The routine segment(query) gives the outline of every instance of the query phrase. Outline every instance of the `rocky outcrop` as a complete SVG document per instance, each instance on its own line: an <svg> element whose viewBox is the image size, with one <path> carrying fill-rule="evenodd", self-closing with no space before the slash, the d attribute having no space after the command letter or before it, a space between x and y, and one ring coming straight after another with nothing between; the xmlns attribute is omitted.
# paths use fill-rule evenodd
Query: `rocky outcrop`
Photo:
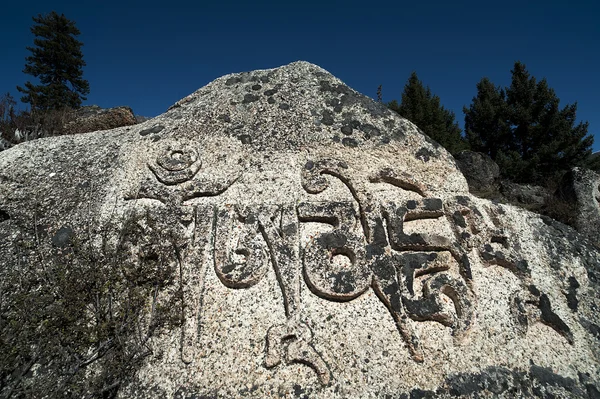
<svg viewBox="0 0 600 399"><path fill-rule="evenodd" d="M95 131L112 129L125 126L130 126L138 123L137 119L130 107L117 107L105 109L93 105L91 106L85 106L75 111L73 118L64 128L64 134L68 134L85 133Z"/></svg>
<svg viewBox="0 0 600 399"><path fill-rule="evenodd" d="M577 208L577 218L575 222L575 226L577 230L587 235L596 243L600 246L600 175L590 170L583 168L574 168L564 176L557 192L560 197L566 200L575 203Z"/></svg>
<svg viewBox="0 0 600 399"><path fill-rule="evenodd" d="M142 123L152 118L144 116L139 115L135 115L136 124L137 123Z"/></svg>
<svg viewBox="0 0 600 399"><path fill-rule="evenodd" d="M117 107L105 109L92 104L92 106L84 106L76 110L68 110L49 111L44 114L37 115L26 120L27 125L22 131L18 129L3 134L4 137L0 137L0 152L22 142L33 140L50 136L70 134L86 133L95 131L112 129L125 126L129 126L143 122L150 118L134 115L130 107Z"/></svg>
<svg viewBox="0 0 600 399"><path fill-rule="evenodd" d="M510 204L533 211L540 212L552 194L543 187L533 185L519 184L500 178L500 171L499 167L487 154L471 151L463 151L455 156L456 164L465 177L468 184L470 193L480 197L504 203Z"/></svg>
<svg viewBox="0 0 600 399"><path fill-rule="evenodd" d="M521 206L525 208L530 207L540 207L544 204L546 200L551 194L545 188L540 186L519 184L504 180L500 183L500 192L504 197L507 202L513 203Z"/></svg>
<svg viewBox="0 0 600 399"><path fill-rule="evenodd" d="M0 137L0 151L2 151L7 149L11 147L12 147L12 143L9 142L9 141L2 137Z"/></svg>
<svg viewBox="0 0 600 399"><path fill-rule="evenodd" d="M154 119L129 128L44 139L20 145L0 153L0 282L3 344L11 350L3 353L1 393L42 391L77 397L114 395L121 398L264 397L346 398L351 397L594 397L600 388L600 252L582 235L564 225L524 210L472 196L452 156L422 134L413 124L352 89L321 68L303 61L277 68L225 76L196 91Z"/></svg>
<svg viewBox="0 0 600 399"><path fill-rule="evenodd" d="M486 154L467 150L461 152L455 156L457 165L467 180L470 191L476 193L497 190L500 176L500 170L498 165Z"/></svg>

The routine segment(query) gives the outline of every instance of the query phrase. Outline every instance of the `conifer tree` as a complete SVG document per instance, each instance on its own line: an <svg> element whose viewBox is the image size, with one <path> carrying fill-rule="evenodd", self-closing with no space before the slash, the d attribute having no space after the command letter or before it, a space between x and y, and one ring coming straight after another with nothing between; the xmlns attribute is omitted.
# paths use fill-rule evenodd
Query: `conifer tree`
<svg viewBox="0 0 600 399"><path fill-rule="evenodd" d="M509 150L508 146L512 144L511 134L506 117L506 95L503 89L496 87L488 78L483 78L477 85L477 96L474 98L469 110L464 107L465 117L465 124L466 136L473 150L488 154L495 160L498 152Z"/></svg>
<svg viewBox="0 0 600 399"><path fill-rule="evenodd" d="M77 108L81 106L82 100L86 100L85 95L89 94L89 82L83 79L83 69L85 65L81 48L84 44L76 39L80 32L73 21L53 11L49 14L32 17L35 24L31 27L31 31L35 36L34 47L26 47L32 54L25 58L27 62L23 72L38 78L41 84L35 85L29 81L25 83L25 87L16 87L21 92L25 94L20 100L31 105L32 111L37 110L45 111L62 109L66 107Z"/></svg>
<svg viewBox="0 0 600 399"><path fill-rule="evenodd" d="M395 111L405 118L416 124L423 132L440 144L453 154L455 154L467 148L467 144L461 135L461 130L456 122L454 113L444 108L440 103L440 99L437 95L433 95L429 87L425 87L414 71L409 78L402 94L401 105L394 100L388 104L389 108Z"/></svg>
<svg viewBox="0 0 600 399"><path fill-rule="evenodd" d="M555 179L561 172L584 164L590 156L594 137L587 135L588 123L583 121L575 125L577 104L567 105L561 109L557 95L549 86L545 79L538 81L528 73L524 64L516 62L512 71L512 81L510 86L504 89L495 86L485 77L477 85L477 93L469 108L464 107L465 117L465 130L472 149L489 154L499 165L504 176L517 182L542 184L546 179Z"/></svg>

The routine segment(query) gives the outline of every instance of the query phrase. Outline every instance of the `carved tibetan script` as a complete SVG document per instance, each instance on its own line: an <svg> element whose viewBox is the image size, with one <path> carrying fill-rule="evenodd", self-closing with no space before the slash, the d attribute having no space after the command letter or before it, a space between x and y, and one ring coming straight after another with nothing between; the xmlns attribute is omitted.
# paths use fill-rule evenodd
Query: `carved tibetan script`
<svg viewBox="0 0 600 399"><path fill-rule="evenodd" d="M331 178L341 181L353 196L351 201L305 201L289 204L244 204L198 205L192 211L183 203L191 199L217 196L225 192L240 178L243 170L231 171L221 176L201 173L202 163L198 152L190 147L168 148L148 166L154 177L142 182L138 192L128 195L127 199L147 198L159 201L174 212L185 232L181 238L181 273L184 307L184 322L182 338L182 360L192 362L191 353L198 334L198 313L200 309L200 271L207 252L212 252L215 273L225 286L235 289L251 287L262 279L270 268L274 268L284 300L286 320L267 331L265 366L273 367L283 362L301 362L312 367L323 385L332 381L328 365L311 344L312 331L302 319L301 285L305 283L312 292L325 300L350 301L372 289L393 318L399 334L415 361L424 361L419 338L408 321L435 321L451 328L458 340L470 328L473 316L473 298L470 266L466 251L466 226L463 215L468 214L468 208L453 212L441 199L426 197L424 186L409 176L386 169L371 177L370 182L388 184L419 194L420 200L374 202L365 187L365 182L355 180L353 170L342 161L328 158L308 160L301 171L302 185L309 198L326 190ZM453 226L453 237L423 233L405 233L405 223L419 219L446 220ZM331 227L327 231L318 233L304 244L300 237L301 223L323 223ZM452 300L453 309L445 305L442 297ZM462 218L463 223L457 223L457 215Z"/></svg>

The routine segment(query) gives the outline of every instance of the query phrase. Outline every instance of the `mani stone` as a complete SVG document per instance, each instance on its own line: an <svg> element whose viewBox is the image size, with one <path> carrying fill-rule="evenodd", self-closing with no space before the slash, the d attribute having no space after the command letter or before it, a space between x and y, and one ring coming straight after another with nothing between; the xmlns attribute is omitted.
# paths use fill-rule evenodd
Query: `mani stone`
<svg viewBox="0 0 600 399"><path fill-rule="evenodd" d="M55 137L22 143L0 154L0 264L7 268L48 266L54 255L74 269L83 263L91 250L104 254L92 260L99 269L117 255L105 250L121 239L129 216L152 218L154 225L135 218L136 235L128 234L128 246L119 255L172 271L172 283L147 296L149 318L155 306L180 321L179 327L154 331L140 320L138 337L149 336L135 373L114 383L110 391L123 398L301 397L306 398L553 397L596 398L600 388L600 253L586 238L567 226L525 210L474 197L451 155L399 115L352 89L326 71L308 62L297 62L278 68L222 76L171 107L166 113L138 125L83 135ZM23 377L33 387L57 362L48 362ZM63 251L53 250L52 242L69 225L69 246ZM102 375L100 362L87 368L89 377ZM94 348L80 354L84 360Z"/></svg>

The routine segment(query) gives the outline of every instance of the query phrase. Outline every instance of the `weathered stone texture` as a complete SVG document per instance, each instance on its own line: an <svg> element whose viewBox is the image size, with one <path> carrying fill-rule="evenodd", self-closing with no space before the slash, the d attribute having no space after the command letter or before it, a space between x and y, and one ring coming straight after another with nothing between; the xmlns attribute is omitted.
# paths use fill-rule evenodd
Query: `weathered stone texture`
<svg viewBox="0 0 600 399"><path fill-rule="evenodd" d="M45 232L39 241L63 245L90 235L130 212L144 212L173 226L171 241L182 300L173 311L182 316L183 326L176 331L164 331L150 341L152 352L138 372L120 388L120 397L312 397L323 398L374 397L388 398L468 397L595 397L600 386L599 339L600 279L598 250L572 229L530 212L470 196L466 182L449 153L420 133L414 125L347 86L321 68L301 61L280 68L229 75L218 79L175 104L164 114L134 127L83 135L46 139L19 145L0 154L0 264L16 263L14 240L34 222Z"/></svg>

